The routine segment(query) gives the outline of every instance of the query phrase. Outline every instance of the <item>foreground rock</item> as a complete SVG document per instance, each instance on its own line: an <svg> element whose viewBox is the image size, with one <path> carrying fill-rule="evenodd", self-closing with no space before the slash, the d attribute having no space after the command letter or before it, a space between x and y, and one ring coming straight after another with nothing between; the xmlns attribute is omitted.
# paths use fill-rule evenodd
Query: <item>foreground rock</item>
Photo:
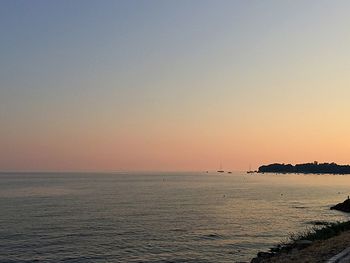
<svg viewBox="0 0 350 263"><path fill-rule="evenodd" d="M336 210L344 212L348 212L349 214L350 210L350 200L349 198L347 199L343 202L331 207L330 209L332 210Z"/></svg>

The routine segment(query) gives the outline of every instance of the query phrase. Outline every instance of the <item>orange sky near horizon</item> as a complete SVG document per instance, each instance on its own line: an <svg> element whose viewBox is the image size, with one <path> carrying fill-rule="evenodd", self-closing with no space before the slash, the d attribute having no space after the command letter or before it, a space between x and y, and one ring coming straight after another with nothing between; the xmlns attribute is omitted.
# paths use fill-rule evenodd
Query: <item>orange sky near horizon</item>
<svg viewBox="0 0 350 263"><path fill-rule="evenodd" d="M182 3L172 2L164 3L155 1L136 5L121 1L112 2L75 4L61 3L50 4L45 2L17 5L8 2L0 15L0 22L3 58L0 62L0 171L195 171L218 170L221 162L225 170L238 170L257 169L260 165L269 163L334 162L341 164L350 164L350 121L350 50L350 18L348 14L350 3L345 1L289 2L263 1L208 1Z"/></svg>

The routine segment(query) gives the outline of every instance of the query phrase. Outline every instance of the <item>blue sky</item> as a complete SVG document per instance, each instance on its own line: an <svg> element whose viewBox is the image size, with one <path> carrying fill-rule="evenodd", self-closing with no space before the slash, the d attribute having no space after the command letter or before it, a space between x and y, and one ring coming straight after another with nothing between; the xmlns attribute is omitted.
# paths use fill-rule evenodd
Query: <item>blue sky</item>
<svg viewBox="0 0 350 263"><path fill-rule="evenodd" d="M208 163L210 169L222 160L232 168L242 169L252 162L255 166L266 161L296 161L315 158L346 162L350 146L339 141L334 145L335 139L344 137L349 128L346 117L349 112L347 105L349 77L349 1L14 1L1 1L0 16L0 80L0 120L1 128L0 141L2 161L0 167L5 170L22 169L95 169L99 170L132 169L199 169ZM281 145L284 141L291 143L289 154ZM94 163L94 155L103 156ZM306 151L299 151L301 145L305 146ZM81 141L72 149L78 137Z"/></svg>

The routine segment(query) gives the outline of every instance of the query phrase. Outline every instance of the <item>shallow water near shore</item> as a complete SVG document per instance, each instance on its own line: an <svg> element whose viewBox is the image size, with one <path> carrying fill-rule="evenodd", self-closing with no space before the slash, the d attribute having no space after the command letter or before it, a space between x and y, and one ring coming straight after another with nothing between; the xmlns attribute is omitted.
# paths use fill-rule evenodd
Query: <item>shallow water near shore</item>
<svg viewBox="0 0 350 263"><path fill-rule="evenodd" d="M29 262L37 260L48 262L62 261L67 262L224 262L247 261L259 251L265 250L284 239L292 232L297 232L311 226L313 221L339 221L348 220L349 216L343 213L329 209L330 206L344 200L349 194L350 176L320 175L286 175L234 173L230 174L204 173L158 173L20 173L0 173L0 262Z"/></svg>

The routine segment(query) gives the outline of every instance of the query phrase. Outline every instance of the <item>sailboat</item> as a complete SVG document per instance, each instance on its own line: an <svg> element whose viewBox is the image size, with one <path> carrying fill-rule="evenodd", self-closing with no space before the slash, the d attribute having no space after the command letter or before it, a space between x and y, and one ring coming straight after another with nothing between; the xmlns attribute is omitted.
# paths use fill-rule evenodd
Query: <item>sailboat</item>
<svg viewBox="0 0 350 263"><path fill-rule="evenodd" d="M220 164L220 169L216 172L220 173L224 173L225 172L222 168L222 164Z"/></svg>
<svg viewBox="0 0 350 263"><path fill-rule="evenodd" d="M249 166L249 171L248 169L247 174L250 174L255 172L256 171L252 171L251 167L251 163Z"/></svg>

